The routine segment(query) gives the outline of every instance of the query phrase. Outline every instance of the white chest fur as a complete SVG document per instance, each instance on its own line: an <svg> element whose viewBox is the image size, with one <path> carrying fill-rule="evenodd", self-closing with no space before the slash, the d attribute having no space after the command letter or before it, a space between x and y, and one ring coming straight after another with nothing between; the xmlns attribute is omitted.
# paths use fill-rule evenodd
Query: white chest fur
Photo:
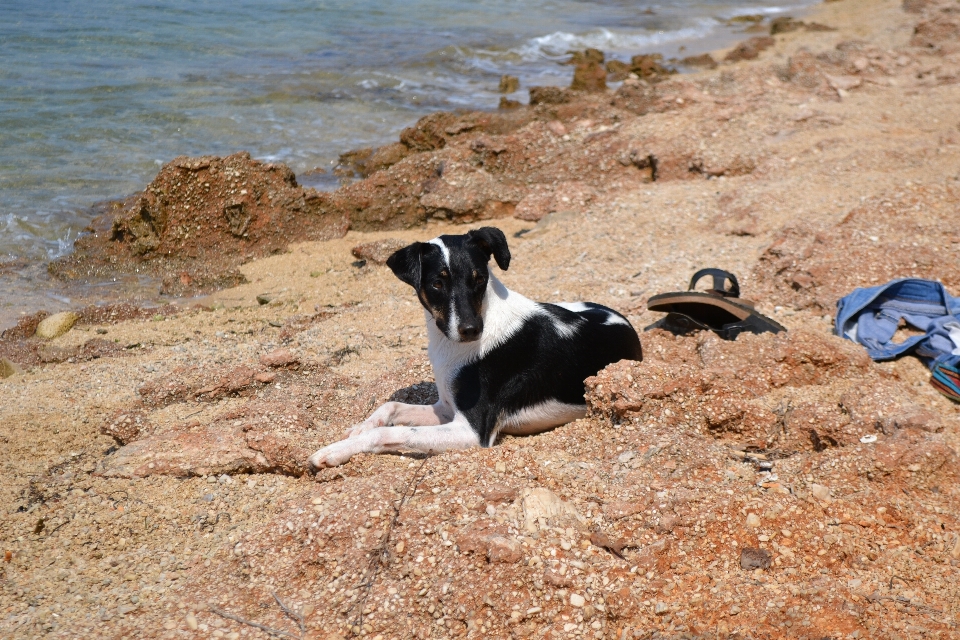
<svg viewBox="0 0 960 640"><path fill-rule="evenodd" d="M432 316L425 310L426 323L428 332L428 355L433 368L440 399L449 406L455 407L451 390L452 382L461 368L465 365L476 361L503 343L519 330L530 316L541 312L537 303L509 289L491 274L481 309L483 328L479 339L472 342L453 341L438 329Z"/></svg>

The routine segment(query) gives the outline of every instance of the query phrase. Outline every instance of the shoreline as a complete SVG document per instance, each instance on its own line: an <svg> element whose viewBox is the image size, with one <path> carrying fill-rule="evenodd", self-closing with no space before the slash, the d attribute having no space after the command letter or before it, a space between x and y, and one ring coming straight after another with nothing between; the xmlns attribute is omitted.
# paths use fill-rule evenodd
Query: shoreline
<svg viewBox="0 0 960 640"><path fill-rule="evenodd" d="M163 289L162 282L144 281L127 273L121 277L89 282L71 286L50 278L45 272L46 260L38 262L15 254L0 260L0 297L8 300L0 312L0 328L9 328L23 315L31 314L43 309L52 313L69 310L70 306L115 303L138 300L144 303L161 305L176 301L176 297L157 295L157 289ZM688 43L691 52L697 53L723 43L732 42L738 36L729 32L732 27L728 25L709 37L700 38ZM761 23L741 22L737 28L744 29L751 25L760 31L768 29L770 20L787 10L764 10L765 21ZM132 194L118 201L103 201L93 206L88 216L95 219L120 202L137 195ZM810 8L797 8L788 13L801 20ZM318 187L314 177L301 176L301 182ZM479 106L480 112L495 111L495 105ZM339 157L348 157L356 151L344 151ZM670 63L675 66L682 54L678 54ZM339 179L328 173L326 181ZM555 34L540 37L549 39ZM514 92L509 98L518 97ZM665 44L652 47L663 48ZM526 93L526 86L520 90Z"/></svg>
<svg viewBox="0 0 960 640"><path fill-rule="evenodd" d="M392 162L335 194L316 198L288 182L285 171L242 159L183 159L156 183L154 197L104 229L123 236L122 249L164 247L170 237L142 232L133 211L164 211L161 192L175 182L224 191L205 215L233 206L218 232L235 244L282 215L281 199L339 227L328 239L293 242L232 266L244 280L183 309L84 316L70 331L49 341L16 337L42 365L0 380L0 438L10 451L3 473L0 630L15 637L258 637L253 628L216 614L218 610L294 634L296 626L270 595L302 615L309 638L669 638L694 637L885 638L956 634L960 607L960 409L928 385L929 371L914 358L874 364L860 346L832 335L832 312L839 296L901 275L937 279L960 294L955 223L960 197L960 14L955 3L842 0L815 7L803 20L838 29L781 33L753 59L594 93L547 92L538 106L496 114L441 114L408 129ZM391 246L490 224L503 228L514 256L504 284L535 300L591 300L623 312L638 330L659 318L644 305L650 295L682 289L695 269L716 265L738 275L743 295L789 330L723 342L710 335L642 334L645 362L614 364L587 382L588 417L548 433L425 458L365 455L312 477L304 459L388 398L427 403L433 391L421 310L414 296L381 263ZM598 534L627 545L618 559ZM393 523L394 507L413 484L415 490ZM387 554L367 592L367 570Z"/></svg>

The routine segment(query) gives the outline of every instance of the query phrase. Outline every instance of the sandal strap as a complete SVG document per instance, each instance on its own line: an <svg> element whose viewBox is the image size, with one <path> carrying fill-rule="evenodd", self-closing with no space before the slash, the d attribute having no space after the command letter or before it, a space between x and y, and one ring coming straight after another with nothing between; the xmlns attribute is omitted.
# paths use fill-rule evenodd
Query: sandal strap
<svg viewBox="0 0 960 640"><path fill-rule="evenodd" d="M697 271L692 278L688 290L694 290L696 285L699 280L706 276L712 276L713 282L713 288L709 291L723 297L728 297L739 298L740 290L738 281L735 275L722 269L712 268L707 268ZM729 282L729 289L725 286Z"/></svg>

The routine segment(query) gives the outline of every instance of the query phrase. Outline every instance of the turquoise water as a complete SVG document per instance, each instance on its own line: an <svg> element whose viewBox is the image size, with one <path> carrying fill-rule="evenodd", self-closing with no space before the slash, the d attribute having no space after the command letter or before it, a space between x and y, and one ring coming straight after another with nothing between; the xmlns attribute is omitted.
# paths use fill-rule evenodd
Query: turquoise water
<svg viewBox="0 0 960 640"><path fill-rule="evenodd" d="M593 45L623 60L636 53L658 51L674 56L682 45L688 54L737 37L718 18L761 11L772 14L795 9L749 0L720 0L650 4L623 1L507 0L371 2L241 0L236 2L63 0L31 2L0 2L0 258L11 255L42 259L64 254L88 220L92 203L125 196L144 188L161 164L180 154L224 154L248 149L255 157L286 162L298 173L317 167L330 167L343 150L388 142L421 115L439 109L496 107L498 76L509 72L522 79L521 100L531 84L568 84L571 68L559 64L567 50Z"/></svg>

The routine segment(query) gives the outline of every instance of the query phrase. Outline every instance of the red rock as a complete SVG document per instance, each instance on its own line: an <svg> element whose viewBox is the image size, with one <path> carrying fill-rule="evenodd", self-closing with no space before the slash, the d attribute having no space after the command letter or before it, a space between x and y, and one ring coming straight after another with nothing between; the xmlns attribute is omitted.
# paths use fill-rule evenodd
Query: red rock
<svg viewBox="0 0 960 640"><path fill-rule="evenodd" d="M351 252L354 257L372 262L376 264L385 264L387 259L396 251L408 244L404 241L393 238L386 238L388 239L379 240L358 245L352 248Z"/></svg>
<svg viewBox="0 0 960 640"><path fill-rule="evenodd" d="M548 567L544 570L543 579L546 583L558 588L564 588L570 586L571 580L569 575L562 574Z"/></svg>
<svg viewBox="0 0 960 640"><path fill-rule="evenodd" d="M287 349L278 349L267 354L261 355L259 360L262 365L274 368L288 367L299 363L297 356Z"/></svg>
<svg viewBox="0 0 960 640"><path fill-rule="evenodd" d="M570 88L574 91L593 92L602 92L606 91L606 81L607 71L601 63L592 60L577 64L575 69L572 83Z"/></svg>
<svg viewBox="0 0 960 640"><path fill-rule="evenodd" d="M740 563L741 568L748 571L756 569L767 569L771 566L772 558L771 554L767 551L762 549L748 547L741 550Z"/></svg>
<svg viewBox="0 0 960 640"><path fill-rule="evenodd" d="M493 535L488 538L485 543L487 547L487 554L488 560L492 563L514 564L520 561L522 556L520 543L514 538L501 535Z"/></svg>
<svg viewBox="0 0 960 640"><path fill-rule="evenodd" d="M75 252L50 264L51 273L63 279L82 279L138 270L162 278L166 293L207 290L244 281L236 267L251 257L267 255L286 246L291 240L316 240L340 237L347 231L348 218L323 206L326 195L298 186L294 175L287 166L261 163L244 152L223 158L211 156L197 158L179 157L164 166L150 185L140 194L113 206L93 224L95 232L81 237L75 244Z"/></svg>
<svg viewBox="0 0 960 640"><path fill-rule="evenodd" d="M763 36L759 37L754 37L740 43L724 57L725 62L735 62L745 60L751 60L759 57L759 53L775 44L775 40L768 36Z"/></svg>

